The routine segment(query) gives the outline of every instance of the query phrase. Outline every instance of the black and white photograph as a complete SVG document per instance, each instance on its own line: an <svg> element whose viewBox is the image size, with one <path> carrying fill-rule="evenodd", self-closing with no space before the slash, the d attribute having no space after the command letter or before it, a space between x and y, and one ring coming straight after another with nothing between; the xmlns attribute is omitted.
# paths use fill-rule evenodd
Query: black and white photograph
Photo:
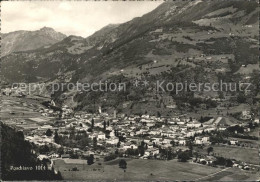
<svg viewBox="0 0 260 182"><path fill-rule="evenodd" d="M259 13L259 0L106 0L91 1L85 0L5 0L0 2L1 42L0 77L0 167L1 181L227 181L260 181L260 152L259 148L260 120Z"/></svg>

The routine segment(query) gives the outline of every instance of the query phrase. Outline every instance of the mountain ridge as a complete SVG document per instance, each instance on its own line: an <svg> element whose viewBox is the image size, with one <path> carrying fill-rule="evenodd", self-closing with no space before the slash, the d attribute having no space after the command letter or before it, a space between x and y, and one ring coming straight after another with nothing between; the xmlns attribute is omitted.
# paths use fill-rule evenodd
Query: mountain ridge
<svg viewBox="0 0 260 182"><path fill-rule="evenodd" d="M153 52L161 54L164 56L171 54L177 54L174 52L187 51L194 48L197 52L204 52L199 50L207 48L199 42L210 40L213 36L217 40L218 38L225 37L229 38L236 34L242 36L237 32L244 31L243 37L247 37L246 33L250 31L245 28L241 31L241 27L246 26L247 20L249 20L256 24L254 17L259 11L254 1L220 1L168 1L160 5L154 10L140 17L135 18L127 22L117 25L109 25L104 27L87 38L83 38L74 36L70 36L61 41L49 46L35 50L31 50L20 54L23 59L28 61L33 59L37 59L37 64L41 62L44 64L52 64L53 60L59 64L59 69L51 71L50 69L46 70L45 67L38 67L39 72L47 72L40 77L48 76L48 79L57 77L53 73L57 72L62 68L64 73L72 71L76 72L72 80L85 79L83 75L88 75L86 79L111 72L113 73L115 69L119 70L129 66L139 66L147 62L151 62L147 56ZM19 52L9 56L4 59L4 63L8 64L8 59L19 61ZM212 35L202 36L198 34L199 31ZM237 22L237 17L242 17L244 23ZM196 33L200 36L201 40L197 39ZM252 36L253 38L257 35L254 31ZM214 19L214 14L219 17ZM229 28L234 26L234 31ZM31 69L31 73L37 72ZM190 35L185 38L184 34ZM159 56L152 53L154 57ZM25 72L21 70L16 70L19 72ZM48 74L49 70L53 74ZM69 60L64 57L69 57Z"/></svg>
<svg viewBox="0 0 260 182"><path fill-rule="evenodd" d="M32 50L45 46L51 45L60 41L66 37L66 35L59 32L56 32L53 28L45 27L41 28L41 29L34 31L21 30L7 33L2 33L1 36L2 39L1 44L1 57L2 57L9 54L13 52L25 51Z"/></svg>

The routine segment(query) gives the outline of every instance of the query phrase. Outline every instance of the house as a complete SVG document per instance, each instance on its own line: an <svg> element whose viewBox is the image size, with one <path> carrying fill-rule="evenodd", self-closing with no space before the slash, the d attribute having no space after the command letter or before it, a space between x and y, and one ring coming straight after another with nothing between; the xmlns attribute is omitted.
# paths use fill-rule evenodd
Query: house
<svg viewBox="0 0 260 182"><path fill-rule="evenodd" d="M88 156L96 154L92 151L87 151L83 153L84 156Z"/></svg>
<svg viewBox="0 0 260 182"><path fill-rule="evenodd" d="M105 134L101 133L97 135L97 139L100 140L105 140L106 138Z"/></svg>
<svg viewBox="0 0 260 182"><path fill-rule="evenodd" d="M79 152L81 150L78 148L73 148L74 153L75 152Z"/></svg>
<svg viewBox="0 0 260 182"><path fill-rule="evenodd" d="M150 127L155 126L155 123L153 122L148 122L147 121L146 126Z"/></svg>
<svg viewBox="0 0 260 182"><path fill-rule="evenodd" d="M186 135L186 137L193 137L195 135L195 131L189 131Z"/></svg>
<svg viewBox="0 0 260 182"><path fill-rule="evenodd" d="M111 138L107 140L106 141L107 144L116 145L119 141L120 140L116 137L112 138Z"/></svg>
<svg viewBox="0 0 260 182"><path fill-rule="evenodd" d="M70 154L65 154L61 155L61 158L64 158L62 159L66 158L70 158Z"/></svg>
<svg viewBox="0 0 260 182"><path fill-rule="evenodd" d="M210 137L206 136L208 137L202 137L202 142L205 143L209 143L210 141Z"/></svg>
<svg viewBox="0 0 260 182"><path fill-rule="evenodd" d="M251 115L249 110L245 110L241 112L243 113L242 114L241 119L242 119L246 120L251 119Z"/></svg>
<svg viewBox="0 0 260 182"><path fill-rule="evenodd" d="M48 157L52 159L57 158L59 158L59 154L53 153L48 156Z"/></svg>
<svg viewBox="0 0 260 182"><path fill-rule="evenodd" d="M124 150L131 149L131 143L129 142L127 142L125 143L124 144L123 148Z"/></svg>
<svg viewBox="0 0 260 182"><path fill-rule="evenodd" d="M173 139L168 138L164 138L163 143L166 144L170 144L172 140Z"/></svg>
<svg viewBox="0 0 260 182"><path fill-rule="evenodd" d="M207 164L207 161L206 160L202 158L203 159L199 159L199 163L203 164Z"/></svg>
<svg viewBox="0 0 260 182"><path fill-rule="evenodd" d="M249 170L251 168L248 166L244 166L243 170L244 169L245 170Z"/></svg>
<svg viewBox="0 0 260 182"><path fill-rule="evenodd" d="M49 125L44 125L41 127L37 129L40 130L46 131L48 129L52 129L53 127Z"/></svg>
<svg viewBox="0 0 260 182"><path fill-rule="evenodd" d="M203 143L200 137L196 137L195 140L195 144L200 145L204 144Z"/></svg>
<svg viewBox="0 0 260 182"><path fill-rule="evenodd" d="M187 123L187 127L190 128L197 128L201 127L202 124L199 122L194 120L191 122Z"/></svg>
<svg viewBox="0 0 260 182"><path fill-rule="evenodd" d="M109 134L110 137L115 137L115 131L113 129Z"/></svg>
<svg viewBox="0 0 260 182"><path fill-rule="evenodd" d="M180 140L179 141L179 145L186 145L186 140L182 139Z"/></svg>
<svg viewBox="0 0 260 182"><path fill-rule="evenodd" d="M148 150L149 149L153 148L153 143L151 142L150 141L147 145Z"/></svg>
<svg viewBox="0 0 260 182"><path fill-rule="evenodd" d="M46 155L39 155L37 158L42 161L44 159L48 159L50 158Z"/></svg>
<svg viewBox="0 0 260 182"><path fill-rule="evenodd" d="M210 137L196 137L195 140L195 144L200 145L205 144L209 144L210 142Z"/></svg>
<svg viewBox="0 0 260 182"><path fill-rule="evenodd" d="M160 137L156 138L152 138L152 139L155 144L159 144L162 140L162 138Z"/></svg>
<svg viewBox="0 0 260 182"><path fill-rule="evenodd" d="M154 155L152 156L159 154L159 149L148 149L147 151L151 154L149 155Z"/></svg>
<svg viewBox="0 0 260 182"><path fill-rule="evenodd" d="M147 138L143 140L142 139L140 143L141 145L142 141L145 143L149 143L150 141L150 137L148 140Z"/></svg>
<svg viewBox="0 0 260 182"><path fill-rule="evenodd" d="M244 128L244 132L250 132L250 128Z"/></svg>
<svg viewBox="0 0 260 182"><path fill-rule="evenodd" d="M212 127L211 127L204 128L204 131L207 132L211 132L216 130L216 128Z"/></svg>
<svg viewBox="0 0 260 182"><path fill-rule="evenodd" d="M220 131L224 131L228 128L224 126L220 127L217 129Z"/></svg>
<svg viewBox="0 0 260 182"><path fill-rule="evenodd" d="M233 164L233 167L238 167L239 165L240 164L235 164L237 163Z"/></svg>
<svg viewBox="0 0 260 182"><path fill-rule="evenodd" d="M154 130L147 132L151 135L160 135L160 131Z"/></svg>
<svg viewBox="0 0 260 182"><path fill-rule="evenodd" d="M254 122L255 123L259 124L259 119L255 119Z"/></svg>
<svg viewBox="0 0 260 182"><path fill-rule="evenodd" d="M239 143L238 142L237 140L231 140L230 143L231 145L235 145Z"/></svg>
<svg viewBox="0 0 260 182"><path fill-rule="evenodd" d="M183 121L179 121L178 120L177 125L184 125L186 123Z"/></svg>
<svg viewBox="0 0 260 182"><path fill-rule="evenodd" d="M139 147L137 145L133 144L131 144L130 147L132 149L137 149Z"/></svg>
<svg viewBox="0 0 260 182"><path fill-rule="evenodd" d="M149 151L145 151L144 156L142 157L146 157L150 156L150 152Z"/></svg>

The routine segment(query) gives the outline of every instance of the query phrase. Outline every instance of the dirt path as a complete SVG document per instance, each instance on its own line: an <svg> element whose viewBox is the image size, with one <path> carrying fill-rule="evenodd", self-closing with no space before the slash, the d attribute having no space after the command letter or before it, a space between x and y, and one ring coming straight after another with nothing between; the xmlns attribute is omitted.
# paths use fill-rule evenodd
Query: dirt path
<svg viewBox="0 0 260 182"><path fill-rule="evenodd" d="M231 167L227 168L226 168L215 173L213 173L209 175L196 179L195 181L199 181L206 178L211 177L212 177L217 174L227 170Z"/></svg>

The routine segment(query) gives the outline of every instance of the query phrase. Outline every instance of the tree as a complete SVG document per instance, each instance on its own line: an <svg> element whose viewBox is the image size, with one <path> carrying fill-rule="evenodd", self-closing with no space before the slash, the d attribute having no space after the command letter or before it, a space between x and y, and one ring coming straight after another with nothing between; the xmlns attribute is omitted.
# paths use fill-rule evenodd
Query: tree
<svg viewBox="0 0 260 182"><path fill-rule="evenodd" d="M254 128L253 123L251 121L248 125L249 128L252 129Z"/></svg>
<svg viewBox="0 0 260 182"><path fill-rule="evenodd" d="M22 132L18 132L12 128L7 126L0 122L1 134L1 179L4 181L19 181L17 180L26 181L55 181L62 180L61 174L57 175L55 174L53 168L50 170L41 170L37 171L34 169L28 172L19 170L14 171L10 170L10 166L36 166L40 165L46 167L46 163L50 161L45 159L41 160L37 159L37 155L32 154L32 151L39 147L34 144L32 144L25 140L24 140ZM42 146L38 148L42 150L48 150L46 146Z"/></svg>
<svg viewBox="0 0 260 182"><path fill-rule="evenodd" d="M70 155L70 158L73 159L78 159L79 157L80 156L76 153L72 152Z"/></svg>
<svg viewBox="0 0 260 182"><path fill-rule="evenodd" d="M143 141L141 141L141 146L144 147L145 146L145 142Z"/></svg>
<svg viewBox="0 0 260 182"><path fill-rule="evenodd" d="M49 152L50 150L48 146L46 145L42 146L41 146L39 150L39 151L41 154L45 154Z"/></svg>
<svg viewBox="0 0 260 182"><path fill-rule="evenodd" d="M196 152L194 152L194 157L195 155L196 161L197 161L199 154Z"/></svg>
<svg viewBox="0 0 260 182"><path fill-rule="evenodd" d="M170 148L167 152L167 160L171 160L176 157L175 153L173 151L172 152Z"/></svg>
<svg viewBox="0 0 260 182"><path fill-rule="evenodd" d="M178 161L181 162L187 162L188 159L189 161L189 154L186 152L180 152L178 155Z"/></svg>
<svg viewBox="0 0 260 182"><path fill-rule="evenodd" d="M64 150L63 147L60 147L57 152L59 155L63 155L64 154Z"/></svg>
<svg viewBox="0 0 260 182"><path fill-rule="evenodd" d="M117 144L117 148L121 147L120 146L120 140Z"/></svg>
<svg viewBox="0 0 260 182"><path fill-rule="evenodd" d="M210 152L213 152L213 147L208 147L207 150L208 156Z"/></svg>
<svg viewBox="0 0 260 182"><path fill-rule="evenodd" d="M193 145L191 141L188 142L189 151L189 155L192 156L193 156Z"/></svg>
<svg viewBox="0 0 260 182"><path fill-rule="evenodd" d="M90 165L94 163L94 155L92 154L88 157L87 161L88 165Z"/></svg>
<svg viewBox="0 0 260 182"><path fill-rule="evenodd" d="M91 127L94 128L94 119L92 117L91 123Z"/></svg>
<svg viewBox="0 0 260 182"><path fill-rule="evenodd" d="M153 142L153 148L157 147L156 146L155 142ZM171 142L171 144L172 144L172 143Z"/></svg>
<svg viewBox="0 0 260 182"><path fill-rule="evenodd" d="M216 165L220 165L224 166L226 163L226 159L223 157L217 157L217 159L215 163Z"/></svg>
<svg viewBox="0 0 260 182"><path fill-rule="evenodd" d="M121 161L120 159L119 166L120 168L125 169L127 168L127 163L123 158Z"/></svg>
<svg viewBox="0 0 260 182"><path fill-rule="evenodd" d="M145 143L146 142L142 141L140 146L138 146L138 151L141 156L143 156L145 152Z"/></svg>
<svg viewBox="0 0 260 182"><path fill-rule="evenodd" d="M145 152L144 148L139 146L138 149L140 155L143 156Z"/></svg>
<svg viewBox="0 0 260 182"><path fill-rule="evenodd" d="M161 114L158 110L157 112L157 117L160 118L161 116Z"/></svg>
<svg viewBox="0 0 260 182"><path fill-rule="evenodd" d="M109 155L104 157L104 161L108 161L113 160L117 158L117 154L111 154Z"/></svg>
<svg viewBox="0 0 260 182"><path fill-rule="evenodd" d="M106 130L106 121L104 121L103 126L104 128L102 129Z"/></svg>
<svg viewBox="0 0 260 182"><path fill-rule="evenodd" d="M93 146L95 150L97 147L97 138L95 136L93 139Z"/></svg>
<svg viewBox="0 0 260 182"><path fill-rule="evenodd" d="M232 167L233 166L233 162L229 159L227 159L226 162L226 167Z"/></svg>
<svg viewBox="0 0 260 182"><path fill-rule="evenodd" d="M45 135L50 137L51 135L52 137L53 132L49 129L48 129L45 134Z"/></svg>
<svg viewBox="0 0 260 182"><path fill-rule="evenodd" d="M175 145L175 141L173 140L169 143L174 147Z"/></svg>
<svg viewBox="0 0 260 182"><path fill-rule="evenodd" d="M59 144L60 142L60 138L57 132L58 131L55 131L54 140L55 143Z"/></svg>

